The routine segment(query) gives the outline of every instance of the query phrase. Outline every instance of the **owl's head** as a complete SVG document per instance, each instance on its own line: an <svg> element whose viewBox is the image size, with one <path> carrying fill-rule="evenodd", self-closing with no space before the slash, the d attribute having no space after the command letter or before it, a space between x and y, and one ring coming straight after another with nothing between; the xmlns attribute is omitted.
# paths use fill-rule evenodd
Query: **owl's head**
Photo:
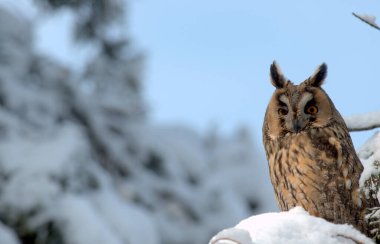
<svg viewBox="0 0 380 244"><path fill-rule="evenodd" d="M265 121L266 132L273 138L290 133L301 133L311 128L319 127L321 128L327 126L335 116L336 110L331 100L326 93L321 87L327 75L327 67L324 63L317 68L313 75L298 85L294 85L291 81L285 78L275 61L270 68L270 74L271 82L276 89L271 99L267 109Z"/></svg>

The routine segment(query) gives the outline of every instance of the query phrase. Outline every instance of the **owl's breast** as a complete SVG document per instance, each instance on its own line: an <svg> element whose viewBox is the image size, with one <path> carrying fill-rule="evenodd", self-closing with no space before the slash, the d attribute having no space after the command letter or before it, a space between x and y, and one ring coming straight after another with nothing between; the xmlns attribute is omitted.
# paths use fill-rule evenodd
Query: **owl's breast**
<svg viewBox="0 0 380 244"><path fill-rule="evenodd" d="M282 201L284 201L282 209L288 209L295 206L292 202L298 201L303 202L307 197L319 198L313 196L319 195L323 192L323 188L327 183L331 177L328 168L334 164L334 158L328 157L326 153L313 146L308 137L302 134L298 134L296 135L289 136L283 140L273 142L273 153L268 155L268 160L272 182Z"/></svg>
<svg viewBox="0 0 380 244"><path fill-rule="evenodd" d="M267 153L272 183L274 187L279 206L283 210L288 210L296 206L301 206L307 210L311 215L324 217L325 219L336 220L336 213L344 216L345 206L346 202L352 202L352 193L358 186L358 181L353 182L350 176L354 173L355 169L348 165L354 165L346 162L350 158L345 149L335 140L330 135L320 136L317 140L306 133L300 133L287 136L279 140L275 140L270 143L272 153Z"/></svg>

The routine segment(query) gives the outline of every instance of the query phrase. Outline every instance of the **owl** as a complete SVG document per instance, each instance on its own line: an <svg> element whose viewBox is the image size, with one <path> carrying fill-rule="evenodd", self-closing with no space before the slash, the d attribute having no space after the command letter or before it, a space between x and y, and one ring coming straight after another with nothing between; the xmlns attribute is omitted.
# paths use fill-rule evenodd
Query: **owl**
<svg viewBox="0 0 380 244"><path fill-rule="evenodd" d="M331 222L339 224L347 223L352 225L367 235L368 229L364 216L367 205L361 196L359 189L359 180L363 167L356 153L345 122L332 101L322 87L327 74L327 64L320 65L312 75L298 86L285 78L275 61L270 68L270 76L272 85L276 88L267 108L263 126L263 141L269 166L270 177L273 185L278 205L282 211L286 211L296 206L301 206L313 216L321 217Z"/></svg>

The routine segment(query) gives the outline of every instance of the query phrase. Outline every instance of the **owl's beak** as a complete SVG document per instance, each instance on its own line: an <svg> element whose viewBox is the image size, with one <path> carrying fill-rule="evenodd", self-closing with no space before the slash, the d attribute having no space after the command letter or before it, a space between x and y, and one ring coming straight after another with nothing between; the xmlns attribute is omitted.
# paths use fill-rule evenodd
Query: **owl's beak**
<svg viewBox="0 0 380 244"><path fill-rule="evenodd" d="M297 133L301 131L303 128L303 127L302 123L298 120L294 120L292 126L293 132Z"/></svg>

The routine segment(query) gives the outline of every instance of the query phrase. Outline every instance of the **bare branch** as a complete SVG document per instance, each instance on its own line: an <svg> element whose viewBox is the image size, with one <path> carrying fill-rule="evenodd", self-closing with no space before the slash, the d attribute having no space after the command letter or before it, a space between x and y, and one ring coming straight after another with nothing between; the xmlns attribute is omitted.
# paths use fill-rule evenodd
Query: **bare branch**
<svg viewBox="0 0 380 244"><path fill-rule="evenodd" d="M357 131L362 131L374 129L376 128L380 128L380 111L375 111L377 112L372 112L358 115L350 116L344 118L348 128L350 132Z"/></svg>
<svg viewBox="0 0 380 244"><path fill-rule="evenodd" d="M372 27L378 30L380 30L380 27L376 24L375 19L376 21L376 17L374 16L369 15L365 14L357 14L353 12L352 14L359 19Z"/></svg>

